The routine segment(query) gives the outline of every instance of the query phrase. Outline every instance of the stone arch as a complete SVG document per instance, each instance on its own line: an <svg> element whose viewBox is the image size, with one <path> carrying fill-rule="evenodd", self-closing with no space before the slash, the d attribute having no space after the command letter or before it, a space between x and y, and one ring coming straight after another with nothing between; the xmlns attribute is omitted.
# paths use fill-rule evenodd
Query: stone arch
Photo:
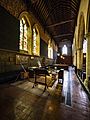
<svg viewBox="0 0 90 120"><path fill-rule="evenodd" d="M83 47L83 40L85 32L85 28L84 15L85 14L81 13L79 21L79 25L78 34L78 42L77 46L78 44L78 49L82 49Z"/></svg>
<svg viewBox="0 0 90 120"><path fill-rule="evenodd" d="M27 35L28 41L27 39L28 43L27 45L28 51L28 52L31 56L32 52L32 46L31 48L32 44L32 35L31 22L29 15L29 13L25 11L23 12L19 15L19 20L24 17L28 25L28 30Z"/></svg>
<svg viewBox="0 0 90 120"><path fill-rule="evenodd" d="M84 16L83 12L81 12L79 22L78 36L77 47L77 64L79 69L82 69L83 65L83 43L85 32L85 25Z"/></svg>

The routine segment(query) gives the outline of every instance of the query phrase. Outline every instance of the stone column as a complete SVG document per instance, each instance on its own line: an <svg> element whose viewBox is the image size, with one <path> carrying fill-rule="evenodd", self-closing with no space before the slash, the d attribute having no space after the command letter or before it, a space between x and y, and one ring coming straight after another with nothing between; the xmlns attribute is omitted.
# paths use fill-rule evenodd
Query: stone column
<svg viewBox="0 0 90 120"><path fill-rule="evenodd" d="M78 50L77 48L77 67L78 69L82 69L83 59L83 51L80 47Z"/></svg>
<svg viewBox="0 0 90 120"><path fill-rule="evenodd" d="M80 52L80 69L82 69L83 65L83 49L81 49Z"/></svg>
<svg viewBox="0 0 90 120"><path fill-rule="evenodd" d="M87 43L87 47L86 60L86 78L85 83L84 83L87 88L88 85L90 91L90 82L89 78L90 74L90 31L86 36Z"/></svg>
<svg viewBox="0 0 90 120"><path fill-rule="evenodd" d="M76 57L77 61L77 69L79 69L79 50L77 48L77 59Z"/></svg>
<svg viewBox="0 0 90 120"><path fill-rule="evenodd" d="M77 69L80 69L80 51L81 50L77 49Z"/></svg>
<svg viewBox="0 0 90 120"><path fill-rule="evenodd" d="M77 52L75 50L74 59L74 65L77 66Z"/></svg>

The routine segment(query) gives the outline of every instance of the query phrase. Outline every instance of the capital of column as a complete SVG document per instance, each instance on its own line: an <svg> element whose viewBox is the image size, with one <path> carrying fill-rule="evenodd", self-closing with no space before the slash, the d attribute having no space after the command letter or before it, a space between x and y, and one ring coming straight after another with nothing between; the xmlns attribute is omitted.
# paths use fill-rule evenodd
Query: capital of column
<svg viewBox="0 0 90 120"><path fill-rule="evenodd" d="M77 48L77 51L80 51L84 48Z"/></svg>
<svg viewBox="0 0 90 120"><path fill-rule="evenodd" d="M86 38L90 37L90 32L89 32L85 34L84 37Z"/></svg>

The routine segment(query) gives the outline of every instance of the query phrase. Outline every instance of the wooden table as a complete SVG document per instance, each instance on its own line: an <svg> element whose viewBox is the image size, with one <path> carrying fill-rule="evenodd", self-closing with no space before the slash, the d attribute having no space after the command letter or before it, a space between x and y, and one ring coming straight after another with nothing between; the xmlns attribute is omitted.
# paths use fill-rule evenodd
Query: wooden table
<svg viewBox="0 0 90 120"><path fill-rule="evenodd" d="M45 85L44 92L48 86L47 85L47 81L46 76L48 75L49 76L48 70L44 68L32 68L32 69L34 72L34 82L33 89L37 84L41 84ZM37 80L37 76L44 76L45 78L45 82L43 83Z"/></svg>

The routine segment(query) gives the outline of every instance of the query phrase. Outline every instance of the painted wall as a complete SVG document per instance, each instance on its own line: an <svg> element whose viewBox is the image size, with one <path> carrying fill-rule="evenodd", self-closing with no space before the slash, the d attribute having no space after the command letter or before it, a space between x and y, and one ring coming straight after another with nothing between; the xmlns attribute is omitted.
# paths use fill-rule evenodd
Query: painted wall
<svg viewBox="0 0 90 120"><path fill-rule="evenodd" d="M0 49L0 73L9 72L9 71L13 71L21 69L21 67L20 63L21 60L25 68L32 66L36 66L38 65L37 62L39 60L41 61L42 60L42 56L38 57L39 56L34 56L32 57L31 53L30 55L31 51L30 49L29 53L25 53L25 54L18 52L18 49L17 51L13 50L13 51L9 49L10 50L6 50ZM45 44L46 45L48 44L48 40L51 39L47 32L45 31L44 30L40 23L39 22L35 17L30 11L27 11L27 8L25 4L22 0L0 0L0 5L5 8L8 12L9 13L16 19L19 20L22 13L25 12L28 17L29 23L30 21L31 28L31 30L36 23L40 34L40 36L41 38ZM53 62L53 60L52 59L48 59L47 57L46 62L47 66L48 64L52 64ZM19 55L20 56L20 61L19 60L16 60L19 58L17 56ZM17 61L18 61L19 61L18 63L17 65ZM32 35L31 38L29 39L32 39ZM47 53L43 54L46 55L46 54ZM14 42L13 45L15 44ZM54 48L55 51L55 46ZM54 44L56 43L52 43ZM54 46L56 45L52 45ZM32 43L31 44L32 46Z"/></svg>
<svg viewBox="0 0 90 120"><path fill-rule="evenodd" d="M40 56L43 56L41 57L46 56L44 57L48 58L48 45L44 40L40 39Z"/></svg>
<svg viewBox="0 0 90 120"><path fill-rule="evenodd" d="M3 49L11 50L15 51L19 51L19 31L20 25L19 24L19 20L17 19L6 11L3 7L0 6L0 48Z"/></svg>
<svg viewBox="0 0 90 120"><path fill-rule="evenodd" d="M0 2L1 7L2 6L7 10L9 10L7 11L11 13L9 14L11 14L17 18L18 19L20 19L20 15L23 14L21 13L27 11L27 8L24 2L21 0L17 1L17 0L10 1L2 0ZM37 26L40 33L40 35L41 39L45 41L47 44L48 42L48 40L51 39L48 33L46 33L48 32L44 30L40 23L30 11L28 11L27 15L28 13L28 17L31 25L31 30L35 24L39 25ZM54 46L56 45L53 45L54 49L56 48ZM55 44L54 41L53 44Z"/></svg>

